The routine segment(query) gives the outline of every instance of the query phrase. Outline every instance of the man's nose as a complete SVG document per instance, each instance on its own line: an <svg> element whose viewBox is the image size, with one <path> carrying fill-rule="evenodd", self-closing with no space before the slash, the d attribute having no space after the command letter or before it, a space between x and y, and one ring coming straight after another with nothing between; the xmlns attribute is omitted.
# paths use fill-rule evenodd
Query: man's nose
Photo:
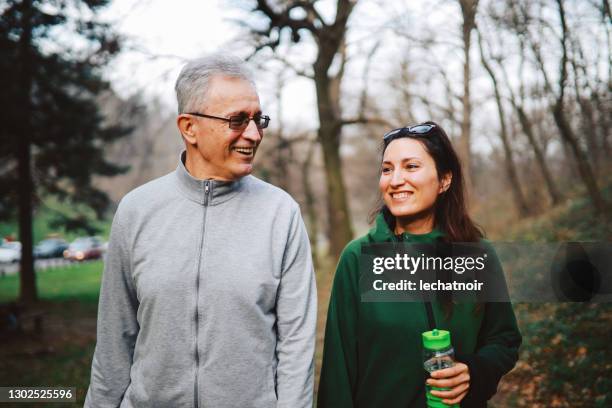
<svg viewBox="0 0 612 408"><path fill-rule="evenodd" d="M405 180L402 174L401 170L397 169L393 171L391 178L390 185L393 187L398 187L404 184Z"/></svg>
<svg viewBox="0 0 612 408"><path fill-rule="evenodd" d="M247 125L247 126L243 132L242 135L245 139L249 140L255 143L259 143L261 141L262 137L262 130L257 127L254 120L250 120Z"/></svg>

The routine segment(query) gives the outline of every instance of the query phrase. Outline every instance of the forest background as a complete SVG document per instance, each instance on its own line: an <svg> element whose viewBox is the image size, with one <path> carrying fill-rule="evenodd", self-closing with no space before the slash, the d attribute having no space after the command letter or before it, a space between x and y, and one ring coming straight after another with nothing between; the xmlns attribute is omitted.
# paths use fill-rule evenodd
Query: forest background
<svg viewBox="0 0 612 408"><path fill-rule="evenodd" d="M256 159L256 175L288 191L300 204L311 238L319 288L318 371L327 303L336 260L347 241L368 231L368 214L376 204L382 134L393 128L433 119L447 130L464 163L470 195L470 212L491 239L527 242L610 241L610 204L612 197L610 170L610 128L612 120L612 18L609 0L472 0L406 1L364 0L187 2L180 6L159 1L20 1L0 2L3 82L0 163L0 234L26 243L18 274L0 277L2 316L16 315L24 325L18 332L1 326L2 351L0 385L76 385L83 400L95 338L95 316L101 261L36 272L30 247L50 234L73 238L81 234L107 234L114 207L129 190L175 169L182 142L175 125L176 106L172 93L173 83L184 61L211 52L228 52L248 59L255 73L264 111L273 118ZM608 303L523 303L515 305L525 341L518 366L502 383L493 406L608 406L612 401L612 356L605 340L612 337L612 309ZM29 322L42 320L40 331Z"/></svg>

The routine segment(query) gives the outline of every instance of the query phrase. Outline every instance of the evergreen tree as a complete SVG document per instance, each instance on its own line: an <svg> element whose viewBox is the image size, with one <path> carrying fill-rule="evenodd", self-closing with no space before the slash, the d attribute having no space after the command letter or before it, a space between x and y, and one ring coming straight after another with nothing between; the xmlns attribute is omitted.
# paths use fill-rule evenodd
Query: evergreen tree
<svg viewBox="0 0 612 408"><path fill-rule="evenodd" d="M119 40L109 25L96 20L96 14L109 0L6 0L0 8L0 162L0 219L19 219L19 238L22 245L20 302L31 303L37 299L32 250L33 239L32 228L33 211L40 202L41 197L53 196L74 208L74 213L59 220L68 229L91 229L83 210L92 208L100 219L109 203L107 195L91 185L92 175L113 176L127 170L106 160L102 151L105 145L127 134L130 129L106 124L95 97L110 86L101 76L101 70L120 49ZM65 38L64 45L59 41L60 37Z"/></svg>

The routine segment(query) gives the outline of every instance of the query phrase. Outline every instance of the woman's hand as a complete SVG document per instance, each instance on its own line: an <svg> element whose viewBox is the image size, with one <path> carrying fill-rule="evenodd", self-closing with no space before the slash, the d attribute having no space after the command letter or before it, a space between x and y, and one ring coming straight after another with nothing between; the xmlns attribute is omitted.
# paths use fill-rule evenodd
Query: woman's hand
<svg viewBox="0 0 612 408"><path fill-rule="evenodd" d="M470 380L469 368L466 364L458 362L452 367L432 372L431 377L427 381L427 385L439 388L447 388L450 390L444 391L431 390L431 395L438 397L443 398L442 402L448 405L457 404L463 399L469 390Z"/></svg>

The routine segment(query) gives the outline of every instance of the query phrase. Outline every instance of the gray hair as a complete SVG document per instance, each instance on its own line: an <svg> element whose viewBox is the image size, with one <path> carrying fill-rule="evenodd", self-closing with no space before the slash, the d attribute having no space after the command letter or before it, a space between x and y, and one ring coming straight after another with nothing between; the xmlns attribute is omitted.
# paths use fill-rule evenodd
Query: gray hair
<svg viewBox="0 0 612 408"><path fill-rule="evenodd" d="M184 66L179 75L176 82L175 87L178 105L178 114L195 110L204 103L206 97L208 92L209 83L212 77L216 75L227 76L245 80L255 85L252 74L244 61L237 57L229 55L217 54L213 54L190 61Z"/></svg>

